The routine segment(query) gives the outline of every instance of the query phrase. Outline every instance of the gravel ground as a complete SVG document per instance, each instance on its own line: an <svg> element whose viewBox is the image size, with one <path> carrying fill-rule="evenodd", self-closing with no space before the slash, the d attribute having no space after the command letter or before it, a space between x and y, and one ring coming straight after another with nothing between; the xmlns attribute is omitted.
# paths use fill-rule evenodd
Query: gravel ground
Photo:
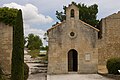
<svg viewBox="0 0 120 80"><path fill-rule="evenodd" d="M110 75L102 75L104 76L97 74L68 74L54 75L48 75L46 78L46 73L38 73L36 74L31 74L28 79L29 80L120 80L120 76Z"/></svg>
<svg viewBox="0 0 120 80"><path fill-rule="evenodd" d="M106 75L102 75L104 76L97 74L68 74L54 75L47 75L46 77L46 73L36 73L34 72L37 70L32 70L34 67L36 69L37 64L38 65L43 65L39 63L40 64L36 63L27 63L30 69L30 73L34 73L36 74L30 74L28 80L120 80L120 76L117 76L117 77L113 75L114 76L109 75L111 76ZM38 67L38 68L42 69L39 67ZM112 79L113 78L115 79Z"/></svg>
<svg viewBox="0 0 120 80"><path fill-rule="evenodd" d="M66 74L62 75L47 75L47 80L116 80L114 79L108 78L100 75L98 74Z"/></svg>
<svg viewBox="0 0 120 80"><path fill-rule="evenodd" d="M46 75L42 73L37 73L39 74L31 74L28 79L29 80L46 80Z"/></svg>

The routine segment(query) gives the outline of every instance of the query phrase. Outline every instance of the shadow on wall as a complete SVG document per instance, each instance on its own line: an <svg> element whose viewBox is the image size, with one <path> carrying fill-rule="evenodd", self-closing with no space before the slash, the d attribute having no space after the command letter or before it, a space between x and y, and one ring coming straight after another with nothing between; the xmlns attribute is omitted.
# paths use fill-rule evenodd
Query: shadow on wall
<svg viewBox="0 0 120 80"><path fill-rule="evenodd" d="M4 78L4 74L2 70L1 65L0 66L0 80L7 80Z"/></svg>

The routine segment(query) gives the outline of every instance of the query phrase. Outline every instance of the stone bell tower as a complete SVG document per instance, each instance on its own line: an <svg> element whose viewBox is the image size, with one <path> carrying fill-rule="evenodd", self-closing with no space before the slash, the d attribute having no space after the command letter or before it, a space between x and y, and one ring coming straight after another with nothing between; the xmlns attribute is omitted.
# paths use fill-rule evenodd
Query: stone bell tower
<svg viewBox="0 0 120 80"><path fill-rule="evenodd" d="M75 19L75 20L79 20L79 9L80 8L76 7L77 6L73 3L69 5L66 9L66 20Z"/></svg>

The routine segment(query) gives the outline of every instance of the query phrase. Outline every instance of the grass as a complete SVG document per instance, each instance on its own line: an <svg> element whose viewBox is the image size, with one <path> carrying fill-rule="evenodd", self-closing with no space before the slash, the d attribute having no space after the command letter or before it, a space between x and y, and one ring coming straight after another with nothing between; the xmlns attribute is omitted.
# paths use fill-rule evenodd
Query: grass
<svg viewBox="0 0 120 80"><path fill-rule="evenodd" d="M29 51L29 56L30 54L32 58L42 57L42 61L43 60L47 61L47 57L48 59L47 54L39 54L40 52L40 50L36 50L38 49Z"/></svg>
<svg viewBox="0 0 120 80"><path fill-rule="evenodd" d="M29 51L29 56L30 54L32 58L40 57L39 56L40 50L36 50L38 49Z"/></svg>

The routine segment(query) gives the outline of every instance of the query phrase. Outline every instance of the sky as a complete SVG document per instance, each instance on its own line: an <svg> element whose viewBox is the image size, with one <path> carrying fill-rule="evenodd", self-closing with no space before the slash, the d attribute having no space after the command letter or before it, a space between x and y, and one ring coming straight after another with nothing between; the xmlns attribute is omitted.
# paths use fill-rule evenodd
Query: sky
<svg viewBox="0 0 120 80"><path fill-rule="evenodd" d="M64 6L68 6L68 4L69 4L73 1L77 3L83 3L89 6L90 5L97 4L98 6L98 10L97 19L99 19L104 18L114 13L118 13L116 12L120 11L120 7L119 3L120 1L118 0L0 0L0 7L7 7L21 9L23 14L24 30L24 35L26 36L31 33L36 34L34 35L39 35L42 40L44 36L43 36L44 34L47 30L48 29L55 23L57 22L55 21L59 21L56 17L55 13L58 9L58 11L63 11L63 4ZM47 44L44 40L43 42L45 46Z"/></svg>

